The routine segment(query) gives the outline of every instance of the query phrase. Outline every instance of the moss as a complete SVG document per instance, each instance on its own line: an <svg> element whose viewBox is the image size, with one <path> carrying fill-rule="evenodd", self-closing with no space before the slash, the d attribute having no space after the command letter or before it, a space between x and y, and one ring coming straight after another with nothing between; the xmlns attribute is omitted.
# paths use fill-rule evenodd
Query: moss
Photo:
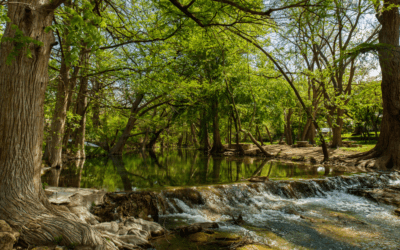
<svg viewBox="0 0 400 250"><path fill-rule="evenodd" d="M188 236L188 238L190 241L204 243L208 241L209 241L209 240L212 236L208 234L201 232L193 234L192 234Z"/></svg>

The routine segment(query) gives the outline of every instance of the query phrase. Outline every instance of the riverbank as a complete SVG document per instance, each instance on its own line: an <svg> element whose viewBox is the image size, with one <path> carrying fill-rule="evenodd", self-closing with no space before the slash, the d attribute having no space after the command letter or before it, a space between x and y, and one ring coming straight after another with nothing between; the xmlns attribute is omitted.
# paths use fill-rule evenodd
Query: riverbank
<svg viewBox="0 0 400 250"><path fill-rule="evenodd" d="M373 173L331 177L322 179L270 181L265 179L261 182L244 182L228 185L224 184L195 187L172 188L157 191L115 192L105 192L101 190L78 188L66 188L46 187L46 193L55 208L66 213L73 213L84 223L89 224L122 248L129 249L150 248L159 250L176 249L200 249L204 250L219 249L324 249L327 245L332 249L396 249L400 246L398 227L400 223L399 215L400 203L400 175L397 171L390 173ZM95 249L69 245L61 247L63 242L61 238L56 240L60 249ZM56 249L54 244L47 249ZM45 249L36 247L36 250Z"/></svg>

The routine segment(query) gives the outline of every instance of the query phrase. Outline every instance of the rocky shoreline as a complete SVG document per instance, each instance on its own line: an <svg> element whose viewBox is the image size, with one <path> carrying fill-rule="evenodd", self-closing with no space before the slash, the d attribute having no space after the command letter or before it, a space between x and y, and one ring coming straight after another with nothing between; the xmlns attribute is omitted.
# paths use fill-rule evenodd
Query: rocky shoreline
<svg viewBox="0 0 400 250"><path fill-rule="evenodd" d="M218 231L219 223L197 223L189 225L161 225L160 215L169 213L177 207L171 201L178 199L184 201L189 205L200 205L204 203L204 199L197 188L179 188L158 192L144 191L107 193L101 190L78 188L65 188L47 187L45 191L51 203L57 210L76 215L77 219L90 225L95 229L101 232L104 237L113 242L120 249L153 249L154 245L165 246L166 242L177 240L174 244L192 244L212 246L216 249L222 248L239 249L269 249L267 245L256 242L252 239L235 234L231 234ZM360 176L345 176L322 179L286 181L270 181L266 178L257 183L241 183L240 186L258 189L263 188L290 198L313 197L316 193L312 186L318 185L320 189L329 190L335 188L333 184L348 183L351 187L352 183L358 183L355 188L349 188L347 193L363 197L378 203L388 204L395 207L393 214L400 216L400 187L390 184L394 179L397 184L400 175L397 171L391 173L377 173ZM24 246L22 242L18 242L20 232L16 232L5 222L0 220L0 249L8 250L15 249L33 249L37 250L52 249L62 250L73 249L88 250L97 248L88 246L66 245L61 236L55 238L53 244L46 246ZM233 225L237 225L243 222L241 216L232 215L232 220L227 222ZM230 185L213 185L214 189L222 189ZM341 178L340 182L332 178ZM308 219L304 215L302 219Z"/></svg>

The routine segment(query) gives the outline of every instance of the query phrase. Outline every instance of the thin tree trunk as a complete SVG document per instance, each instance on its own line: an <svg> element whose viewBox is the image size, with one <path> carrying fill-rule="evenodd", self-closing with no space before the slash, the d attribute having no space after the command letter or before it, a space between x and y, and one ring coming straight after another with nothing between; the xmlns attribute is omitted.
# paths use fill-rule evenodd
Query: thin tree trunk
<svg viewBox="0 0 400 250"><path fill-rule="evenodd" d="M338 148L336 147L342 146L342 138L341 134L343 125L343 120L341 117L343 116L344 112L344 110L339 108L336 109L337 113L336 116L337 116L336 120L336 124L332 124L332 131L333 135L331 147L334 148Z"/></svg>
<svg viewBox="0 0 400 250"><path fill-rule="evenodd" d="M46 160L47 164L51 167L62 167L62 141L64 133L65 124L67 113L67 106L69 90L69 72L70 68L67 66L64 58L62 58L60 73L60 79L57 86L56 101L52 121L51 128L47 139L46 152ZM63 53L66 53L65 49Z"/></svg>
<svg viewBox="0 0 400 250"><path fill-rule="evenodd" d="M288 112L286 116L286 141L288 145L292 145L293 143L292 135L291 124L291 117L293 112L292 108L289 108Z"/></svg>
<svg viewBox="0 0 400 250"><path fill-rule="evenodd" d="M224 146L222 145L220 133L219 128L219 123L218 104L218 100L215 100L213 103L213 110L214 114L213 121L213 146L211 150L212 155L213 154L217 154L220 153L224 151Z"/></svg>
<svg viewBox="0 0 400 250"><path fill-rule="evenodd" d="M135 125L137 119L137 115L139 108L139 106L142 101L144 97L144 95L139 93L136 97L135 101L132 105L130 116L128 120L127 124L121 136L118 140L116 144L114 145L110 151L111 156L112 155L122 155L123 150L126 143L126 142L130 136L130 134Z"/></svg>
<svg viewBox="0 0 400 250"><path fill-rule="evenodd" d="M197 138L196 131L194 123L191 123L191 128L192 142L195 147L198 147L198 142Z"/></svg>
<svg viewBox="0 0 400 250"><path fill-rule="evenodd" d="M178 148L181 148L183 143L184 135L182 132L178 138L178 143L177 144Z"/></svg>
<svg viewBox="0 0 400 250"><path fill-rule="evenodd" d="M74 146L74 150L76 150L75 154L75 158L80 159L85 158L85 151L84 144L85 146L86 123L86 118L88 102L87 103L88 83L88 77L85 75L83 75L80 82L80 88L77 99L76 108L76 114L80 116L79 126L74 132L73 138L74 138L73 144ZM87 67L89 58L87 55L84 61Z"/></svg>
<svg viewBox="0 0 400 250"><path fill-rule="evenodd" d="M273 140L270 133L267 124L265 127L270 141L271 145L273 144Z"/></svg>

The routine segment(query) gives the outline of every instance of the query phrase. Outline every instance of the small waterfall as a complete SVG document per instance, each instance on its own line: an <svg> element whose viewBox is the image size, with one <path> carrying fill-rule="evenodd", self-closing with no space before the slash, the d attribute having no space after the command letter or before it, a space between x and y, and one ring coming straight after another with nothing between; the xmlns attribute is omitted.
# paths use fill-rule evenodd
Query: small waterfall
<svg viewBox="0 0 400 250"><path fill-rule="evenodd" d="M286 201L293 201L309 198L326 198L334 192L345 194L347 190L357 188L374 188L383 187L400 184L400 174L396 172L392 173L382 174L377 173L371 174L361 174L349 176L340 176L323 179L284 181L273 181L254 183L243 183L224 185L207 186L203 187L179 188L171 190L162 191L160 195L164 205L160 209L161 215L180 214L212 221L239 215L258 214L265 210L275 210Z"/></svg>
<svg viewBox="0 0 400 250"><path fill-rule="evenodd" d="M378 204L365 198L349 194L352 189L371 189L391 187L395 189L400 189L400 173L388 173L360 174L349 176L340 176L323 179L283 181L271 181L260 183L244 183L185 188L180 188L162 191L159 195L159 204L160 218L164 219L164 223L173 224L180 222L187 224L198 222L219 222L220 230L239 233L256 241L265 243L271 246L275 246L279 249L297 249L297 246L303 246L309 249L400 249L400 218L393 214L394 207L382 204ZM241 214L247 226L240 226L232 223L232 218L237 218ZM272 232L273 237L261 235L256 230ZM342 242L340 234L349 235L350 239ZM365 242L358 242L359 239L369 239ZM285 239L284 246L281 240ZM335 237L330 235L334 232Z"/></svg>

